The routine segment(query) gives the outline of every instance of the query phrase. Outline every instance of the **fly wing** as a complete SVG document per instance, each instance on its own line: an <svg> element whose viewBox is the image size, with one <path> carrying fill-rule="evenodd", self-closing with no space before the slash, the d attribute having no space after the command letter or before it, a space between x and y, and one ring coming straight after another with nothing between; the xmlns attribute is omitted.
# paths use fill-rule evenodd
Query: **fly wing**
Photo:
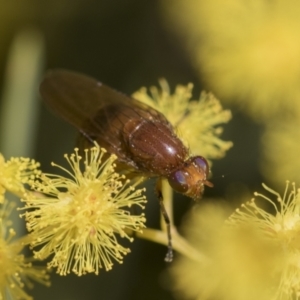
<svg viewBox="0 0 300 300"><path fill-rule="evenodd" d="M99 145L105 148L110 153L116 154L121 162L131 167L135 168L134 159L129 157L126 151L126 146L122 137L122 130L127 122L134 119L147 120L157 120L171 127L173 127L162 114L149 106L127 96L112 89L91 77L81 74L64 70L54 70L47 73L40 87L40 92L43 99L53 112L74 126L89 140L96 140Z"/></svg>

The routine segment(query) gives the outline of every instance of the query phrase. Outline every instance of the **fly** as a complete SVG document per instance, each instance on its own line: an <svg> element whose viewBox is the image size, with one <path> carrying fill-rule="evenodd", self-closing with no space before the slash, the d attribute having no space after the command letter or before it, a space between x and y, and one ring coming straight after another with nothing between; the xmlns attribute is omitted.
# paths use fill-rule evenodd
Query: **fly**
<svg viewBox="0 0 300 300"><path fill-rule="evenodd" d="M139 175L150 177L158 177L157 192L163 217L167 225L168 241L168 250L165 260L169 262L172 261L173 256L170 226L170 220L163 204L163 196L159 187L161 178L166 178L173 189L196 200L202 197L205 185L212 187L212 183L207 180L210 170L207 160L201 156L190 156L187 148L176 134L174 128L164 115L148 105L129 97L110 88L95 79L82 74L64 70L54 70L47 73L40 87L40 92L43 99L53 112L77 128L82 134L87 146L92 145L90 141L95 141L109 153L114 154L118 157L118 164Z"/></svg>

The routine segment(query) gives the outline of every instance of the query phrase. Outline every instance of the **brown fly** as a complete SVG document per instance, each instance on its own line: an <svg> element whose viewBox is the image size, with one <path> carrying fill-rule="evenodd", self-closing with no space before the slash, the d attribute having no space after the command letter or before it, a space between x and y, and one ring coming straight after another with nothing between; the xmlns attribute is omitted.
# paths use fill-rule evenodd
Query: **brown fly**
<svg viewBox="0 0 300 300"><path fill-rule="evenodd" d="M40 87L42 97L48 106L58 115L76 127L83 135L89 147L93 140L109 152L117 155L119 165L123 165L140 175L151 177L158 177L157 192L163 217L167 225L168 241L168 250L165 261L172 261L173 256L170 226L170 220L164 206L162 193L159 187L161 178L166 178L173 189L194 199L201 198L205 185L213 186L207 179L209 174L209 166L205 158L201 156L190 156L187 148L176 134L173 127L163 114L145 104L140 102L114 90L94 79L85 75L64 70L55 70L47 73Z"/></svg>

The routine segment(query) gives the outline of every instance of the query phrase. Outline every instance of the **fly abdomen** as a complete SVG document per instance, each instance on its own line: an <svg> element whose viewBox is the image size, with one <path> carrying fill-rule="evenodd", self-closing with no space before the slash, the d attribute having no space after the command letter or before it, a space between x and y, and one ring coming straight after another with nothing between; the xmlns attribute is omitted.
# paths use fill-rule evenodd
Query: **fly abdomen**
<svg viewBox="0 0 300 300"><path fill-rule="evenodd" d="M123 138L128 151L139 168L144 170L145 173L151 173L154 175L167 176L173 169L182 166L189 152L182 142L175 134L171 128L160 122L156 122L153 120L135 119L127 122L124 127L123 132Z"/></svg>

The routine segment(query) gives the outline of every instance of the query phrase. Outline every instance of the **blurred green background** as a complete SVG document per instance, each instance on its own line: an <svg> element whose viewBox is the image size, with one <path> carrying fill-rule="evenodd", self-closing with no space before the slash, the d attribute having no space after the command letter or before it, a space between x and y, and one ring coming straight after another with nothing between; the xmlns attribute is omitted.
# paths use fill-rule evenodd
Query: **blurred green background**
<svg viewBox="0 0 300 300"><path fill-rule="evenodd" d="M194 83L194 98L198 98L201 90L207 88L196 71L181 39L174 32L161 10L159 1L124 0L120 1L96 0L65 0L39 1L35 0L11 1L0 0L0 86L1 90L0 115L0 150L7 158L13 155L29 156L41 162L44 172L54 172L49 162L54 161L65 166L63 154L71 152L75 144L77 133L75 129L50 113L41 102L38 93L39 83L45 71L52 68L64 68L85 73L97 78L108 85L127 94L131 94L142 86L158 85L159 77L166 77L173 91L176 84ZM166 247L143 240L136 239L131 245L132 253L125 257L123 266L116 264L110 272L102 271L98 276L91 274L79 278L73 275L61 277L52 272L52 287L48 288L36 284L34 290L30 292L36 299L78 300L111 299L173 299L172 294L161 285L161 275L167 266L164 260ZM233 111L233 120L225 128L223 139L234 141L234 146L222 160L214 162L212 183L216 186L212 189L206 189L205 196L213 198L238 199L238 195L246 190L246 185L252 192L260 187L262 178L258 168L260 127L240 111L225 105ZM159 219L159 205L154 196L154 181L149 181L148 186L147 222L150 227L158 227ZM188 208L192 206L192 200L175 195L175 221L177 225ZM30 87L24 85L28 79Z"/></svg>

